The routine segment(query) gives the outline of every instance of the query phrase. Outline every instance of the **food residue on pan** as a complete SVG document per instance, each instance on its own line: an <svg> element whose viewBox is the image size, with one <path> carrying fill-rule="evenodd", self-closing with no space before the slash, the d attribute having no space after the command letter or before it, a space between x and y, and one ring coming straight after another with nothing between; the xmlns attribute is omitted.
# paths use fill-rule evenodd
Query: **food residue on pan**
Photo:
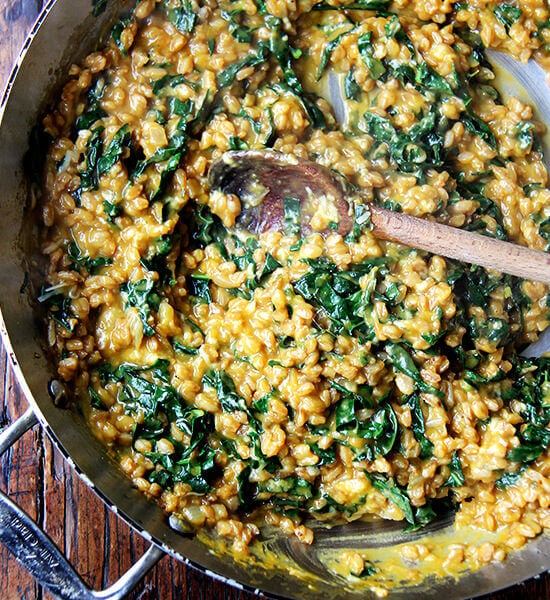
<svg viewBox="0 0 550 600"><path fill-rule="evenodd" d="M513 278L377 239L357 209L352 231L344 238L335 231L299 236L296 201L285 202L285 231L244 236L233 229L241 210L241 199L208 189L208 166L228 150L267 148L316 161L340 173L378 205L546 251L550 238L550 192L539 140L545 130L526 101L500 96L484 47L503 50L524 61L533 56L545 68L550 64L550 11L545 0L485 1L360 0L348 5L341 1L247 0L220 3L191 0L143 0L114 26L105 46L72 68L57 105L42 121L34 147L37 163L45 162L40 201L41 251L48 260L39 301L47 310L47 338L59 375L73 390L92 430L115 454L134 485L179 519L184 529L212 531L230 543L235 556L252 555L262 525L274 527L308 545L315 539L310 520L343 523L367 518L400 521L413 532L456 508L455 534L467 536L442 557L428 543L404 543L391 559L396 569L429 575L461 572L504 557L549 526L550 358L523 358L519 353L549 325L549 290L542 284ZM383 592L390 583L375 555L348 548L348 579ZM321 97L329 72L341 79L345 122L337 123L329 98ZM318 230L337 229L327 215L319 215ZM465 532L474 529L493 540L477 544Z"/></svg>

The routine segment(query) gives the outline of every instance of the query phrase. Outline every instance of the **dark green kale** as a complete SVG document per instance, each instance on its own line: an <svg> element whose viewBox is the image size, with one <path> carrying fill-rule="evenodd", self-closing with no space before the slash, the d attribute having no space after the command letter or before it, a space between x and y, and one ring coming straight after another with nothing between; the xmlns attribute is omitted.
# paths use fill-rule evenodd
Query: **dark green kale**
<svg viewBox="0 0 550 600"><path fill-rule="evenodd" d="M457 451L454 451L451 461L448 466L449 466L450 472L448 479L444 482L443 487L459 487L465 485L465 478L463 473L462 468L461 462Z"/></svg>
<svg viewBox="0 0 550 600"><path fill-rule="evenodd" d="M529 464L539 457L548 447L550 443L550 430L547 426L550 422L550 358L532 358L516 357L514 368L508 375L512 382L512 386L503 392L502 397L508 402L515 400L520 408L519 412L525 422L517 427L517 435L520 445L510 451L506 457L509 461Z"/></svg>
<svg viewBox="0 0 550 600"><path fill-rule="evenodd" d="M453 90L449 82L442 76L424 62L421 62L416 70L415 81L418 85L425 89L443 94L453 95Z"/></svg>
<svg viewBox="0 0 550 600"><path fill-rule="evenodd" d="M168 10L168 18L176 27L180 31L184 33L192 33L199 19L199 15L195 11L192 4L189 0L181 0L180 6Z"/></svg>
<svg viewBox="0 0 550 600"><path fill-rule="evenodd" d="M374 338L374 332L369 322L370 312L372 308L372 302L370 296L372 292L368 286L364 291L359 284L359 280L366 274L376 268L375 275L387 272L384 265L391 261L385 256L350 265L349 270L341 271L333 264L327 261L319 260L311 261L304 259L310 266L310 270L293 284L294 292L300 295L317 309L320 315L328 317L330 321L330 329L335 333L344 333L356 335L360 338L365 340Z"/></svg>
<svg viewBox="0 0 550 600"><path fill-rule="evenodd" d="M73 333L77 324L77 320L74 316L71 309L71 299L65 296L55 288L51 288L49 289L43 289L37 299L38 302L47 306L52 319L71 333Z"/></svg>
<svg viewBox="0 0 550 600"><path fill-rule="evenodd" d="M143 324L143 331L144 335L149 337L154 335L155 331L149 322L152 314L152 310L158 310L160 303L160 298L155 281L151 278L145 278L135 282L129 282L121 284L120 291L125 307L136 307Z"/></svg>
<svg viewBox="0 0 550 600"><path fill-rule="evenodd" d="M113 27L111 31L111 36L116 45L124 56L128 54L129 47L126 47L121 38L121 35L126 27L132 22L132 17L129 15L123 15L120 19Z"/></svg>
<svg viewBox="0 0 550 600"><path fill-rule="evenodd" d="M117 131L107 148L97 160L97 176L98 178L109 171L119 160L123 153L125 148L129 145L131 138L129 125L125 124Z"/></svg>
<svg viewBox="0 0 550 600"><path fill-rule="evenodd" d="M105 150L102 135L105 127L99 126L93 129L87 144L86 155L86 169L80 173L81 177L81 189L85 190L97 189L100 177L106 173L120 160L125 148L129 147L131 143L131 137L129 125L125 123L116 133Z"/></svg>
<svg viewBox="0 0 550 600"><path fill-rule="evenodd" d="M159 148L154 154L147 159L137 162L131 173L131 178L135 179L142 175L150 165L155 165L160 174L160 180L158 186L148 194L150 203L162 197L169 182L169 178L179 166L182 157L186 149L188 138L188 129L190 125L194 107L194 103L189 100L183 102L172 96L168 102L169 113L170 117L178 116L180 118L173 134L169 141L169 145L163 148Z"/></svg>
<svg viewBox="0 0 550 600"><path fill-rule="evenodd" d="M383 495L400 508L406 520L411 524L415 525L416 523L414 513L407 493L401 488L398 485L393 478L385 478L382 476L378 476L365 472L365 474L370 481L374 488L381 492Z"/></svg>
<svg viewBox="0 0 550 600"><path fill-rule="evenodd" d="M223 10L221 11L221 15L228 23L228 30L237 41L244 43L248 43L252 42L252 37L255 30L254 28L246 27L239 22L239 16L243 15L246 16L244 9L235 9L230 12Z"/></svg>
<svg viewBox="0 0 550 600"><path fill-rule="evenodd" d="M374 57L372 43L372 33L370 31L358 37L357 42L359 53L364 62L369 70L369 76L374 80L381 78L386 72L386 68L382 62Z"/></svg>
<svg viewBox="0 0 550 600"><path fill-rule="evenodd" d="M507 31L509 31L510 27L514 24L521 18L522 14L522 10L519 8L509 4L500 3L492 10L496 18L505 26Z"/></svg>
<svg viewBox="0 0 550 600"><path fill-rule="evenodd" d="M470 333L473 339L485 338L495 343L496 347L504 346L509 342L511 337L510 328L507 322L503 319L492 317L482 320L475 316L470 319Z"/></svg>
<svg viewBox="0 0 550 600"><path fill-rule="evenodd" d="M354 218L352 230L350 232L346 237L346 242L357 242L363 232L367 230L370 226L370 212L367 204L355 204L354 209Z"/></svg>
<svg viewBox="0 0 550 600"><path fill-rule="evenodd" d="M521 121L515 125L515 136L518 141L518 145L521 152L530 152L536 145L537 141L534 130L534 124L530 121Z"/></svg>
<svg viewBox="0 0 550 600"><path fill-rule="evenodd" d="M94 83L90 88L87 95L87 106L85 111L76 119L75 128L78 131L84 129L90 129L92 125L102 118L106 116L105 112L101 107L100 103L106 88L106 82L104 76L98 76Z"/></svg>
<svg viewBox="0 0 550 600"><path fill-rule="evenodd" d="M156 96L160 97L165 89L169 87L173 88L181 84L185 84L192 88L194 91L198 91L199 87L196 83L186 78L180 74L167 74L153 82L152 86L153 92ZM172 102L176 100L181 104L191 103L190 99L183 102L173 96L172 96L170 100Z"/></svg>
<svg viewBox="0 0 550 600"><path fill-rule="evenodd" d="M344 385L335 381L331 381L331 387L339 392L340 392L340 403L349 404L352 412L361 408L366 408L371 409L375 407L375 403L372 396L372 387L367 384L356 385L356 391L352 391Z"/></svg>
<svg viewBox="0 0 550 600"><path fill-rule="evenodd" d="M362 92L361 88L357 83L355 77L355 67L352 67L347 73L345 77L344 84L344 92L346 99L351 100L359 101L361 97Z"/></svg>
<svg viewBox="0 0 550 600"><path fill-rule="evenodd" d="M324 465L328 465L334 463L336 459L336 453L337 443L333 443L329 447L325 449L321 448L315 443L308 443L313 453L317 455L319 459L317 463L316 462L316 467L320 467Z"/></svg>
<svg viewBox="0 0 550 600"><path fill-rule="evenodd" d="M236 136L231 136L229 139L229 144L230 150L244 150L248 149L248 144L243 140Z"/></svg>
<svg viewBox="0 0 550 600"><path fill-rule="evenodd" d="M339 34L332 40L328 42L323 51L318 69L317 76L317 81L320 79L329 61L331 55L340 43L343 37L349 34L355 30L358 26L354 26L350 28L350 29Z"/></svg>
<svg viewBox="0 0 550 600"><path fill-rule="evenodd" d="M184 354L191 355L197 355L200 349L196 348L187 346L174 339L173 341L172 339L172 345L175 350Z"/></svg>
<svg viewBox="0 0 550 600"><path fill-rule="evenodd" d="M92 132L88 140L86 150L86 169L80 173L81 177L81 188L84 190L96 189L98 184L97 167L97 163L103 148L102 134L104 130L104 126L97 126Z"/></svg>
<svg viewBox="0 0 550 600"><path fill-rule="evenodd" d="M270 52L268 46L265 44L258 44L257 51L252 52L239 61L233 63L227 68L216 76L218 87L221 89L230 86L236 78L238 72L242 69L249 66L257 66L265 62L269 59Z"/></svg>
<svg viewBox="0 0 550 600"><path fill-rule="evenodd" d="M284 221L285 231L287 235L299 235L300 231L300 201L298 198L288 197L284 197Z"/></svg>
<svg viewBox="0 0 550 600"><path fill-rule="evenodd" d="M388 342L385 346L385 351L387 352L388 358L396 370L401 372L408 376L414 381L415 385L421 392L433 394L442 399L444 396L443 392L434 387L423 380L417 367L410 353L406 350L404 346L398 343Z"/></svg>
<svg viewBox="0 0 550 600"><path fill-rule="evenodd" d="M307 501L313 498L313 491L311 483L302 478L292 477L287 477L283 478L276 476L258 484L258 492L263 495L268 497L271 503L279 507L303 509L306 505Z"/></svg>
<svg viewBox="0 0 550 600"><path fill-rule="evenodd" d="M472 110L469 109L461 115L460 120L465 126L467 130L483 139L491 148L496 149L497 145L496 140L493 133L487 124L476 115Z"/></svg>
<svg viewBox="0 0 550 600"><path fill-rule="evenodd" d="M114 203L107 201L103 201L103 207L104 211L108 218L107 220L111 223L114 223L113 219L122 214L122 208L120 204Z"/></svg>
<svg viewBox="0 0 550 600"><path fill-rule="evenodd" d="M161 486L170 488L177 482L188 483L195 493L206 493L210 490L213 479L217 471L214 462L215 450L208 445L208 438L213 428L212 416L201 409L189 407L174 388L169 383L169 361L159 360L151 366L141 367L125 364L114 369L105 363L99 370L102 382L117 381L122 385L117 398L131 412L143 414L143 418L134 428L133 439L144 438L153 441L155 447L158 440L162 438L169 440L174 446L174 453L169 455L154 451L145 454L156 467L149 475L149 482L158 482ZM184 444L175 440L171 435L170 423L175 423L180 430L188 436L188 441Z"/></svg>
<svg viewBox="0 0 550 600"><path fill-rule="evenodd" d="M90 398L90 406L98 410L107 410L106 406L98 394L93 388L94 387L89 386L88 391Z"/></svg>
<svg viewBox="0 0 550 600"><path fill-rule="evenodd" d="M194 208L193 215L193 221L191 231L192 239L197 242L203 247L209 244L215 244L220 250L223 256L227 258L227 253L225 249L225 241L229 234L228 230L224 227L220 219L210 211L209 207L205 204L199 204Z"/></svg>
<svg viewBox="0 0 550 600"><path fill-rule="evenodd" d="M358 0L358 1L339 6L334 6L324 1L318 3L313 6L312 10L334 10L338 11L353 10L371 10L385 12L389 7L391 0Z"/></svg>
<svg viewBox="0 0 550 600"><path fill-rule="evenodd" d="M528 464L524 464L516 471L503 473L501 477L497 479L495 483L496 487L502 490L508 487L516 485L520 480L523 474L526 470L528 468Z"/></svg>
<svg viewBox="0 0 550 600"><path fill-rule="evenodd" d="M236 391L235 385L231 377L223 371L219 371L211 370L203 376L202 384L215 390L221 407L224 412L232 412L241 410L248 413L249 409L245 401Z"/></svg>
<svg viewBox="0 0 550 600"><path fill-rule="evenodd" d="M326 121L323 113L317 106L314 100L311 96L304 92L302 85L293 68L292 61L301 57L301 50L295 49L291 47L288 39L288 35L282 31L282 27L283 23L281 19L271 16L266 19L266 23L271 30L271 35L269 43L269 51L279 64L285 79L273 88L285 92L293 94L301 103L313 127L322 129L326 127Z"/></svg>
<svg viewBox="0 0 550 600"><path fill-rule="evenodd" d="M176 284L176 277L175 270L176 266L174 261L168 259L168 255L171 253L172 249L178 238L177 234L161 236L153 241L149 248L147 257L140 259L140 264L148 271L157 273L158 277L157 286L163 286L167 285L172 286Z"/></svg>
<svg viewBox="0 0 550 600"><path fill-rule="evenodd" d="M91 274L95 274L102 267L112 263L112 258L99 256L93 259L88 256L83 254L82 251L76 242L72 241L67 248L67 253L78 271L82 268L86 269Z"/></svg>
<svg viewBox="0 0 550 600"><path fill-rule="evenodd" d="M213 302L210 290L210 278L206 275L196 273L192 273L187 279L188 283L188 290L191 297L195 299L197 302L209 304Z"/></svg>
<svg viewBox="0 0 550 600"><path fill-rule="evenodd" d="M380 116L375 113L368 112L364 115L368 132L376 142L371 151L377 154L381 152L383 146L400 171L414 174L418 177L422 177L423 171L432 168L440 167L445 163L446 157L443 135L443 118L434 105L426 112L415 126L407 132L397 130L389 119Z"/></svg>
<svg viewBox="0 0 550 600"><path fill-rule="evenodd" d="M420 400L417 394L412 394L404 405L410 408L412 421L411 428L415 438L421 447L420 458L430 458L433 454L433 444L426 436L426 431L424 415L422 411Z"/></svg>
<svg viewBox="0 0 550 600"><path fill-rule="evenodd" d="M463 197L476 201L479 205L479 207L472 216L471 222L464 227L464 229L480 233L506 241L508 238L506 232L503 215L497 204L490 199L480 194L474 194L466 192Z"/></svg>

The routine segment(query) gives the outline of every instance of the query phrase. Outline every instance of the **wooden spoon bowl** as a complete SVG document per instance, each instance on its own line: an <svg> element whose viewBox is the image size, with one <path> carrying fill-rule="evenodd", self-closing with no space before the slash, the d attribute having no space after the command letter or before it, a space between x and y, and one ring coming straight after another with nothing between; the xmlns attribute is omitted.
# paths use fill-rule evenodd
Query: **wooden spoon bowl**
<svg viewBox="0 0 550 600"><path fill-rule="evenodd" d="M299 221L300 233L305 236L315 230L325 235L332 232L346 236L353 228L356 206L366 206L370 215L365 224L378 238L400 243L449 258L524 278L550 284L550 254L424 219L385 209L370 203L366 204L360 193L355 192L343 177L312 161L268 150L229 151L212 164L209 173L210 188L239 196L242 206L239 227L257 235L266 231L285 231L285 202L289 197L298 201L300 208ZM315 228L311 226L314 221L322 225Z"/></svg>

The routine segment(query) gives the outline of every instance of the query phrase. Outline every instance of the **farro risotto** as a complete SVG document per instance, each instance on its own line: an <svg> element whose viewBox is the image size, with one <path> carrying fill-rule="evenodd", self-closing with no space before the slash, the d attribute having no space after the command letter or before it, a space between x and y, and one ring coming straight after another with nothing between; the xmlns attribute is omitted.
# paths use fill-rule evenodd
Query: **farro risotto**
<svg viewBox="0 0 550 600"><path fill-rule="evenodd" d="M189 532L205 528L230 541L235 556L246 556L265 523L312 544L312 520L341 523L362 519L391 519L414 531L453 509L456 529L471 527L499 533L498 542L452 544L442 559L445 573L502 559L550 524L550 358L525 358L518 354L550 324L550 298L547 287L377 239L369 230L368 211L355 208L353 231L343 238L327 214L313 215L311 235L299 235L297 203L285 202L285 230L249 235L239 227L240 198L208 188L208 167L227 150L266 148L316 161L342 175L375 204L541 250L550 249L550 192L540 139L545 127L533 119L532 108L516 98L501 98L484 48L503 50L524 61L532 57L544 66L550 65L550 11L547 0L486 1L416 0L301 1L289 0L143 0L113 27L105 47L73 66L56 107L43 119L34 143L44 275L37 301L46 314L47 337L59 378L70 388L92 431L110 449L137 488L153 498ZM373 578L381 568L372 558L351 550L340 558L350 577ZM327 92L329 76L340 84L346 117L336 120ZM424 561L429 546L410 543L400 549L403 561ZM94 1L97 12L106 0Z"/></svg>

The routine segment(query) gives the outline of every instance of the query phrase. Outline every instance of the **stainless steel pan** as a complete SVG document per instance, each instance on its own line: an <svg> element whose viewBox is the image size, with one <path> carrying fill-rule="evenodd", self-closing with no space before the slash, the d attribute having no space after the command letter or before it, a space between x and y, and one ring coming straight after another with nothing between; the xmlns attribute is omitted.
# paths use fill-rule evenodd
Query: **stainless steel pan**
<svg viewBox="0 0 550 600"><path fill-rule="evenodd" d="M44 586L60 598L122 598L165 552L227 581L274 596L305 599L375 597L370 591L350 588L327 567L329 554L336 548L390 548L406 539L396 527L366 525L317 531L316 544L308 548L276 534L264 538L265 548L278 550L283 556L279 566L257 560L255 565L240 565L228 555L215 555L201 540L175 532L161 509L134 489L76 412L58 407L48 392L48 385L53 374L42 345L39 329L24 283L33 266L27 257L33 234L28 211L29 185L23 173L23 159L28 143L30 129L53 97L70 64L82 57L94 47L115 14L131 4L122 0L109 2L105 13L98 18L92 16L92 0L59 0L48 3L27 41L10 80L0 110L0 301L3 320L1 333L11 358L15 373L31 407L23 417L0 436L0 453L38 420L54 442L82 477L109 506L152 543L150 550L120 581L108 590L97 592L89 591L62 555L29 518L4 496L0 496L0 539ZM404 585L391 594L393 598L459 598L476 596L513 584L550 568L550 540L544 535L509 557L504 564L494 564L456 580L451 578L426 581L414 587ZM448 519L435 525L438 535L451 531ZM293 574L296 568L308 574L304 579ZM414 534L417 540L431 532L422 531Z"/></svg>

